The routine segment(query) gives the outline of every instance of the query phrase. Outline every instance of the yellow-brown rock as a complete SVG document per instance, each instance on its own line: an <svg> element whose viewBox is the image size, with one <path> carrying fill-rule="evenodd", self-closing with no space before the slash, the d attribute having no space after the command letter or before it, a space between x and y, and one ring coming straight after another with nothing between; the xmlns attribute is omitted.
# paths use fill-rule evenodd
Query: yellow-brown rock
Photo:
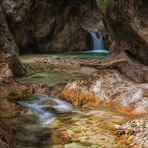
<svg viewBox="0 0 148 148"><path fill-rule="evenodd" d="M124 76L115 70L104 70L102 71L98 71L89 77L92 79L88 80L81 80L68 83L66 87L64 89L62 93L62 97L66 100L77 106L100 107L98 106L110 106L110 108L119 112L130 115L139 115L146 114L148 111L148 103L147 90L148 84L138 84Z"/></svg>

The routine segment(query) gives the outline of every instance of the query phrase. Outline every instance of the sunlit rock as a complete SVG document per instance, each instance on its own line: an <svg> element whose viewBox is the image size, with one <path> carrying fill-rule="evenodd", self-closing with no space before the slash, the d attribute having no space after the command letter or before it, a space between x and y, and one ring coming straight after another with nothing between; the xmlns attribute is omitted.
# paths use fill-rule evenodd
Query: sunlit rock
<svg viewBox="0 0 148 148"><path fill-rule="evenodd" d="M148 122L147 120L137 119L138 120L134 120L131 122L124 123L118 127L117 128L117 135L121 137L125 142L131 145L137 145L137 147L147 148L148 144Z"/></svg>
<svg viewBox="0 0 148 148"><path fill-rule="evenodd" d="M62 97L66 99L67 101L71 102L75 105L79 106L98 107L102 105L109 106L117 111L127 114L131 114L135 115L146 114L148 111L148 105L147 88L147 84L138 84L129 79L118 72L114 70L104 70L102 71L98 71L92 75L91 75L89 79L84 79L72 82L69 82L62 92Z"/></svg>

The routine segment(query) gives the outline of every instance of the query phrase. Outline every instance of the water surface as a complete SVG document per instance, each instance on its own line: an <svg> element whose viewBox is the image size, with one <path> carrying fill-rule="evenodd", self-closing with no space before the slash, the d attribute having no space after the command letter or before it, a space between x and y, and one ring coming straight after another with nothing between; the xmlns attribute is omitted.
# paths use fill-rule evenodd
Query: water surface
<svg viewBox="0 0 148 148"><path fill-rule="evenodd" d="M95 148L102 147L117 147L117 148L126 146L119 143L118 138L114 133L115 127L122 122L128 119L128 118L120 115L116 113L102 109L77 108L74 107L70 104L64 101L59 98L55 98L44 95L37 94L32 96L28 97L23 100L18 102L22 109L21 113L17 115L12 117L9 121L9 125L11 125L12 129L13 140L12 143L12 147L19 148L41 148L39 147L46 148L82 148L97 147Z"/></svg>

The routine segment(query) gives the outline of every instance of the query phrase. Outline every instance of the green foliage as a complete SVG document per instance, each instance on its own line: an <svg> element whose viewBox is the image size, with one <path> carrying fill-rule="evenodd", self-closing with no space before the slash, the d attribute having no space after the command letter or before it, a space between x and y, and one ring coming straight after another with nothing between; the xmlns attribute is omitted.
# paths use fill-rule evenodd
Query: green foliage
<svg viewBox="0 0 148 148"><path fill-rule="evenodd" d="M100 3L102 7L107 7L112 0L100 0Z"/></svg>

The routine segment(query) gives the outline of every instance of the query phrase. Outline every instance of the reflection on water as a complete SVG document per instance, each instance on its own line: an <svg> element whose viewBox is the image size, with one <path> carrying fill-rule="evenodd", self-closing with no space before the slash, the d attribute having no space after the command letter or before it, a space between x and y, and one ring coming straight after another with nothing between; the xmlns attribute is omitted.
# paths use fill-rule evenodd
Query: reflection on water
<svg viewBox="0 0 148 148"><path fill-rule="evenodd" d="M56 98L51 98L45 95L34 95L23 100L18 102L24 108L22 113L11 119L10 123L12 127L13 140L12 147L19 148L75 148L106 147L123 147L124 145L119 144L117 137L113 133L115 126L119 124L125 120L125 117L122 116L115 113L103 110L97 110L85 108L75 108L70 104L66 102Z"/></svg>

